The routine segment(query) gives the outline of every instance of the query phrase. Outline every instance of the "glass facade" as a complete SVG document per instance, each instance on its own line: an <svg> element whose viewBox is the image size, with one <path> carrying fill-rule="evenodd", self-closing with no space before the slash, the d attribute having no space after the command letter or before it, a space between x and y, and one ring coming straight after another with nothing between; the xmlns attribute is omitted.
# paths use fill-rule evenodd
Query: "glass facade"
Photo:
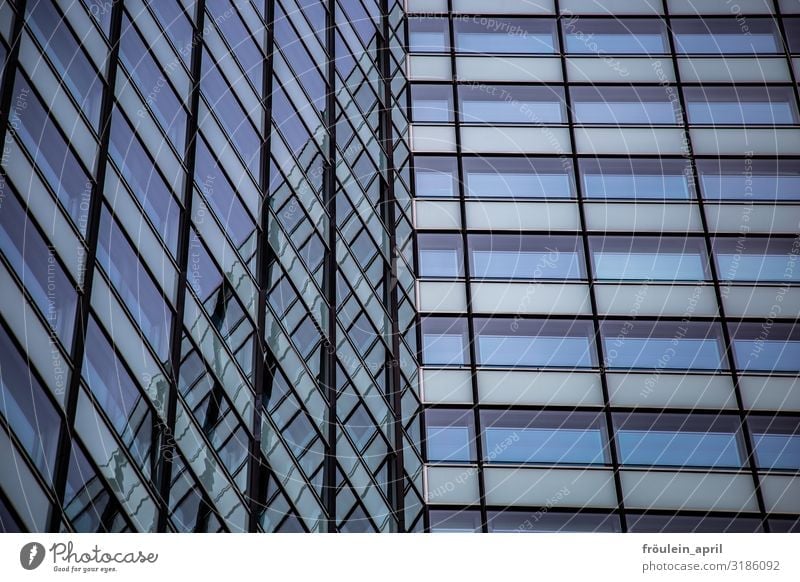
<svg viewBox="0 0 800 582"><path fill-rule="evenodd" d="M427 496L430 531L539 532L717 532L796 531L800 506L797 439L800 384L798 256L800 248L798 80L800 76L800 9L796 2L755 1L737 5L715 0L489 2L408 0L408 8L423 395L425 400ZM435 119L417 109L434 93L439 110Z"/></svg>
<svg viewBox="0 0 800 582"><path fill-rule="evenodd" d="M800 5L785 0L705 1L496 0L8 0L0 3L0 442L0 531L69 532L797 532L800 499Z"/></svg>
<svg viewBox="0 0 800 582"><path fill-rule="evenodd" d="M421 405L418 383L411 186L404 6L395 0L185 0L63 1L17 0L0 3L2 181L0 185L0 449L0 531L421 531L425 529Z"/></svg>

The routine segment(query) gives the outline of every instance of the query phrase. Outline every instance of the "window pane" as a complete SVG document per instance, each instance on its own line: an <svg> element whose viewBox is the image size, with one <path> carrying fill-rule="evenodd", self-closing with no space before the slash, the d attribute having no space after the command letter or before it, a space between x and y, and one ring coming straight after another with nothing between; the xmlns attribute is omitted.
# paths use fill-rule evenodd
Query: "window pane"
<svg viewBox="0 0 800 582"><path fill-rule="evenodd" d="M448 20L444 18L432 18L425 17L421 18L408 18L409 36L409 49L413 52L446 52L449 48L449 31Z"/></svg>
<svg viewBox="0 0 800 582"><path fill-rule="evenodd" d="M509 198L573 198L573 175L572 162L567 159L562 160L529 158L480 158L468 157L463 160L467 192L467 196L486 198L504 197Z"/></svg>
<svg viewBox="0 0 800 582"><path fill-rule="evenodd" d="M458 195L458 170L456 158L423 156L415 156L414 163L415 186L416 190L415 195L419 197L454 197Z"/></svg>
<svg viewBox="0 0 800 582"><path fill-rule="evenodd" d="M430 510L430 526L431 532L438 533L452 533L456 532L473 533L481 532L481 520L479 511L463 510Z"/></svg>
<svg viewBox="0 0 800 582"><path fill-rule="evenodd" d="M596 413L535 411L481 411L481 418L484 434L485 461L496 463L534 463L601 464L607 462L604 422L602 416Z"/></svg>
<svg viewBox="0 0 800 582"><path fill-rule="evenodd" d="M178 152L182 155L185 143L186 112L169 83L168 78L148 51L147 47L126 14L123 21L119 53L121 61L135 82L144 97L147 106L153 111L154 115Z"/></svg>
<svg viewBox="0 0 800 582"><path fill-rule="evenodd" d="M80 48L80 44L70 31L66 20L55 7L54 3L40 1L26 4L28 16L26 21L43 47L45 52L53 63L61 79L75 98L80 107L94 127L98 128L102 95L102 83L96 71L85 54Z"/></svg>
<svg viewBox="0 0 800 582"><path fill-rule="evenodd" d="M532 513L521 511L505 511L501 513L489 512L488 517L489 532L502 533L569 532L621 532L619 518L615 515L583 513L569 513L565 512L540 510Z"/></svg>
<svg viewBox="0 0 800 582"><path fill-rule="evenodd" d="M736 237L738 238L713 239L713 247L720 279L729 281L794 282L800 281L800 269L796 268L800 248L795 239L757 239Z"/></svg>
<svg viewBox="0 0 800 582"><path fill-rule="evenodd" d="M179 212L179 206L141 143L119 110L115 110L112 117L112 126L109 147L109 153L138 200L167 246L174 255L177 251Z"/></svg>
<svg viewBox="0 0 800 582"><path fill-rule="evenodd" d="M671 26L675 39L677 52L691 54L746 54L783 52L779 36L773 21L769 19L747 18L747 27L742 27L736 19L677 19L672 21Z"/></svg>
<svg viewBox="0 0 800 582"><path fill-rule="evenodd" d="M33 93L29 85L22 75L18 73L15 80L14 99L26 103L25 114L19 116L16 129L21 140L36 164L79 229L85 236L88 220L88 200L91 195L92 184L80 164L77 158L59 132L45 107Z"/></svg>
<svg viewBox="0 0 800 582"><path fill-rule="evenodd" d="M524 279L580 279L584 277L583 261L581 248L574 237L561 236L473 235L469 239L471 266L471 275L476 278Z"/></svg>
<svg viewBox="0 0 800 582"><path fill-rule="evenodd" d="M53 405L46 395L44 389L31 372L25 360L19 353L4 329L0 325L0 410L33 462L48 482L52 481L60 424L60 419ZM13 471L13 467L8 466L9 460L3 458L4 470Z"/></svg>
<svg viewBox="0 0 800 582"><path fill-rule="evenodd" d="M697 166L704 198L714 200L800 200L800 162L793 160L743 160L697 160Z"/></svg>
<svg viewBox="0 0 800 582"><path fill-rule="evenodd" d="M792 124L797 122L797 113L794 94L791 88L785 87L762 88L750 87L723 88L719 87L704 87L700 88L685 88L684 92L687 104L688 119L691 124Z"/></svg>
<svg viewBox="0 0 800 582"><path fill-rule="evenodd" d="M590 237L590 246L595 277L601 280L609 280L700 281L710 278L707 268L707 261L704 241L700 238L638 237Z"/></svg>
<svg viewBox="0 0 800 582"><path fill-rule="evenodd" d="M680 533L753 533L762 531L760 518L705 516L633 514L627 513L629 532L640 533L659 533L663 532Z"/></svg>
<svg viewBox="0 0 800 582"><path fill-rule="evenodd" d="M688 199L694 197L690 164L684 160L654 159L582 159L580 165L583 189L585 198L624 199Z"/></svg>
<svg viewBox="0 0 800 582"><path fill-rule="evenodd" d="M616 20L581 18L573 16L562 21L568 53L585 54L660 54L669 52L663 22L659 20L631 19Z"/></svg>
<svg viewBox="0 0 800 582"><path fill-rule="evenodd" d="M750 416L748 421L753 440L757 467L765 469L800 469L800 417L778 417L774 418Z"/></svg>
<svg viewBox="0 0 800 582"><path fill-rule="evenodd" d="M482 86L463 85L458 87L460 104L461 121L465 123L561 123L564 119L564 102L562 89L554 87L510 86Z"/></svg>
<svg viewBox="0 0 800 582"><path fill-rule="evenodd" d="M452 318L438 318L428 317L422 323L423 347L423 360L425 365L464 365L469 361L466 350L467 344L467 328L465 320Z"/></svg>
<svg viewBox="0 0 800 582"><path fill-rule="evenodd" d="M413 85L412 90L413 116L414 122L447 122L453 120L453 100L452 87L448 85Z"/></svg>
<svg viewBox="0 0 800 582"><path fill-rule="evenodd" d="M688 369L717 370L726 366L719 325L699 322L683 323L636 321L603 321L601 327L607 367L616 368Z"/></svg>
<svg viewBox="0 0 800 582"><path fill-rule="evenodd" d="M0 206L0 248L47 321L66 349L70 349L77 302L77 292L56 259L55 251L42 238L14 195L3 196ZM53 347L54 355L57 354L57 348Z"/></svg>
<svg viewBox="0 0 800 582"><path fill-rule="evenodd" d="M460 235L424 234L419 234L417 240L419 251L419 261L420 277L446 277L450 278L463 276L462 261L463 253Z"/></svg>
<svg viewBox="0 0 800 582"><path fill-rule="evenodd" d="M475 319L477 342L478 363L485 366L524 367L590 367L596 364L593 342L593 332L589 321L570 321L527 319Z"/></svg>
<svg viewBox="0 0 800 582"><path fill-rule="evenodd" d="M576 123L625 124L673 124L678 123L675 106L670 99L666 89L659 87L606 87L602 88L588 87L574 87L571 92Z"/></svg>
<svg viewBox="0 0 800 582"><path fill-rule="evenodd" d="M488 54L495 53L514 53L523 54L554 53L557 45L555 26L555 21L550 19L492 18L454 19L456 51L463 52L474 52Z"/></svg>
<svg viewBox="0 0 800 582"><path fill-rule="evenodd" d="M121 229L104 206L101 218L97 255L97 259L130 311L132 316L161 360L166 361L169 347L169 333L172 319L172 315L154 282L142 267L137 256L124 237Z"/></svg>
<svg viewBox="0 0 800 582"><path fill-rule="evenodd" d="M688 415L668 414L614 413L613 418L621 463L631 465L690 466L703 467L742 467L743 447L739 434L739 418L697 414Z"/></svg>
<svg viewBox="0 0 800 582"><path fill-rule="evenodd" d="M476 454L474 434L473 413L472 409L456 410L428 409L425 414L427 437L427 448L428 460L432 462L444 461L449 462L470 462L476 460Z"/></svg>
<svg viewBox="0 0 800 582"><path fill-rule="evenodd" d="M774 324L769 320L763 324L755 323L742 323L730 326L737 369L745 371L800 372L800 327L793 324Z"/></svg>

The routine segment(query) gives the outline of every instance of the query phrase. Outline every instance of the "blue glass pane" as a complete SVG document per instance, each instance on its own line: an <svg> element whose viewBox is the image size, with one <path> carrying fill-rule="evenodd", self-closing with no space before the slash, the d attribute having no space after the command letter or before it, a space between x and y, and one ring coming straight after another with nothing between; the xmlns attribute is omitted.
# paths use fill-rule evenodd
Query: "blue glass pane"
<svg viewBox="0 0 800 582"><path fill-rule="evenodd" d="M739 448L735 433L678 432L650 430L646 431L621 430L616 433L622 464L715 467L739 467L742 463L739 453Z"/></svg>
<svg viewBox="0 0 800 582"><path fill-rule="evenodd" d="M523 33L511 34L503 32L496 33L487 31L479 32L471 32L457 31L455 39L457 52L469 52L489 54L494 53L511 53L524 54L555 53L554 37L552 33Z"/></svg>
<svg viewBox="0 0 800 582"><path fill-rule="evenodd" d="M580 260L578 254L574 252L554 252L547 250L540 252L512 251L495 250L487 251L472 250L473 277L492 278L560 279L578 279L582 277Z"/></svg>
<svg viewBox="0 0 800 582"><path fill-rule="evenodd" d="M443 31L413 31L409 33L410 50L413 52L443 52L447 50L448 43L447 36Z"/></svg>
<svg viewBox="0 0 800 582"><path fill-rule="evenodd" d="M559 123L563 121L562 107L559 102L531 101L504 101L468 99L463 99L461 106L461 120L465 123L527 123L531 124L538 123Z"/></svg>
<svg viewBox="0 0 800 582"><path fill-rule="evenodd" d="M584 173L584 190L586 198L632 198L655 199L687 199L691 196L686 176L678 175L606 174L594 174Z"/></svg>
<svg viewBox="0 0 800 582"><path fill-rule="evenodd" d="M782 52L773 33L752 33L712 34L708 32L699 33L675 33L676 43L676 51L680 53L695 54L740 54L773 53Z"/></svg>
<svg viewBox="0 0 800 582"><path fill-rule="evenodd" d="M470 196L479 197L571 197L571 181L568 175L559 175L496 173L479 173L473 172L467 174L467 182Z"/></svg>
<svg viewBox="0 0 800 582"><path fill-rule="evenodd" d="M648 254L644 253L608 252L594 252L593 259L597 279L667 280L705 280L704 259L696 254L690 254L663 252Z"/></svg>
<svg viewBox="0 0 800 582"><path fill-rule="evenodd" d="M440 334L436 335L426 334L423 337L423 358L426 365L461 365L465 363L464 358L464 353L463 336L460 334Z"/></svg>
<svg viewBox="0 0 800 582"><path fill-rule="evenodd" d="M605 461L602 435L600 429L510 428L487 427L485 431L486 439L487 460L494 462L525 463L575 463L584 464L601 463Z"/></svg>
<svg viewBox="0 0 800 582"><path fill-rule="evenodd" d="M703 369L716 370L722 366L722 356L718 339L683 338L676 332L675 338L646 338L621 336L604 338L607 366L615 368L654 368L677 369Z"/></svg>
<svg viewBox="0 0 800 582"><path fill-rule="evenodd" d="M784 254L778 255L732 254L723 254L717 253L717 259L719 275L721 279L733 281L800 281L800 269L793 267L797 260L797 255Z"/></svg>
<svg viewBox="0 0 800 582"><path fill-rule="evenodd" d="M452 120L452 106L448 100L441 100L419 99L415 98L413 102L413 117L415 122L446 122Z"/></svg>
<svg viewBox="0 0 800 582"><path fill-rule="evenodd" d="M753 438L758 467L766 469L800 469L800 435L782 434L758 434L754 433Z"/></svg>
<svg viewBox="0 0 800 582"><path fill-rule="evenodd" d="M768 340L769 335L765 332L765 336L754 339L734 339L733 343L737 361L737 368L743 371L768 371L793 372L800 371L800 341L782 340Z"/></svg>
<svg viewBox="0 0 800 582"><path fill-rule="evenodd" d="M45 394L44 389L36 379L2 327L0 327L0 411L6 420L35 465L49 483L52 479L60 427L60 420L55 408ZM14 471L13 466L9 466L10 460L3 458L3 471Z"/></svg>
<svg viewBox="0 0 800 582"><path fill-rule="evenodd" d="M567 52L579 54L656 54L668 52L665 47L664 39L661 34L630 33L626 34L587 34L580 32L573 34L569 34L566 38Z"/></svg>
<svg viewBox="0 0 800 582"><path fill-rule="evenodd" d="M42 238L23 210L15 196L9 195L2 199L0 206L0 246L5 256L53 330L66 350L71 347L73 327L77 302L77 293L56 258L55 251ZM53 346L54 356L58 350Z"/></svg>
<svg viewBox="0 0 800 582"><path fill-rule="evenodd" d="M531 337L487 335L481 335L478 341L479 363L483 365L504 366L548 366L571 367L591 367L592 363L590 340L585 337L551 337L543 336Z"/></svg>
<svg viewBox="0 0 800 582"><path fill-rule="evenodd" d="M424 277L459 277L459 259L457 250L420 249L419 253L420 269L420 275Z"/></svg>
<svg viewBox="0 0 800 582"><path fill-rule="evenodd" d="M437 426L427 426L427 451L429 461L469 462L471 460L470 445L470 435L468 427L464 426L447 427Z"/></svg>
<svg viewBox="0 0 800 582"><path fill-rule="evenodd" d="M707 102L689 102L687 106L689 122L695 124L791 124L795 121L794 110L789 102L755 102L751 101L733 102L705 101Z"/></svg>
<svg viewBox="0 0 800 582"><path fill-rule="evenodd" d="M739 174L722 174L704 173L700 176L704 196L709 199L716 200L728 199L733 200L747 199L756 200L795 200L800 199L800 175L748 175L743 172Z"/></svg>
<svg viewBox="0 0 800 582"><path fill-rule="evenodd" d="M673 124L678 122L673 104L667 101L663 102L652 101L648 102L634 102L628 101L620 102L608 101L600 102L580 101L574 103L575 123L630 124Z"/></svg>

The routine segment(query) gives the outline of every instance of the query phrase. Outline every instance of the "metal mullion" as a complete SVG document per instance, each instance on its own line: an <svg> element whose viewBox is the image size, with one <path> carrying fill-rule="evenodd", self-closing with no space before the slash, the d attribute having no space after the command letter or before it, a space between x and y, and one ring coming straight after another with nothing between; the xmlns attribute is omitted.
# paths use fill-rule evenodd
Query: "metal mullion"
<svg viewBox="0 0 800 582"><path fill-rule="evenodd" d="M457 79L457 61L455 47L455 16L453 10L453 0L447 0L448 7L449 46L452 81L448 83L452 87L453 105L453 121L458 171L458 201L460 210L462 249L462 258L465 282L464 286L466 305L466 314L460 314L462 318L466 315L467 323L469 362L472 393L473 401L471 405L473 420L481 522L481 532L488 532L488 524L484 469L483 438L479 408L479 392L477 374L477 351L475 345L476 340L471 287L471 275L467 228L466 192L464 186L464 167L462 155L460 107Z"/></svg>
<svg viewBox="0 0 800 582"><path fill-rule="evenodd" d="M204 26L205 0L197 0L197 21L193 29L193 40L190 77L192 82L185 140L185 153L184 160L186 175L184 182L183 200L184 204L180 217L176 259L179 265L178 272L175 311L170 340L170 352L167 377L169 382L167 397L166 425L163 432L169 437L175 434L175 429L179 394L178 385L182 343L184 332L183 322L188 284L187 279L189 256L196 144L198 132L198 113L201 94L200 81L204 43L202 37ZM178 448L174 438L168 438L162 446L162 455L154 480L158 480L158 486L162 504L157 523L157 531L166 532L170 513L169 496L172 480L173 454ZM186 471L191 471L189 465L184 463Z"/></svg>
<svg viewBox="0 0 800 582"><path fill-rule="evenodd" d="M273 269L274 256L268 237L270 218L270 200L272 115L273 63L275 47L274 36L275 0L265 0L265 11L262 83L261 87L264 111L260 157L260 169L259 184L262 196L256 231L257 248L256 257L257 306L253 355L254 359L253 371L254 401L251 435L248 445L247 472L247 494L249 509L248 532L258 532L262 509L267 507L267 488L272 470L271 466L263 457L261 449L262 443L261 427L263 415L270 416L263 396L271 394L274 374L268 367L274 357L264 338L266 329L267 303L271 288L270 281ZM290 286L293 285L287 275L283 275ZM292 508L289 497L284 494L284 498ZM302 301L301 296L295 291L297 301ZM300 519L301 527L305 528L304 520ZM287 392L282 401L291 397ZM295 403L301 399L295 395Z"/></svg>
<svg viewBox="0 0 800 582"><path fill-rule="evenodd" d="M328 58L326 65L326 95L325 124L328 136L328 147L327 158L324 162L323 189L325 205L329 221L327 247L324 258L324 295L328 308L327 340L323 334L323 344L326 349L321 353L320 382L327 394L328 406L328 433L323 465L323 504L327 513L327 532L332 533L338 531L336 509L338 463L336 456L336 446L338 422L337 417L337 387L336 380L337 372L336 341L337 319L337 285L338 265L336 256L337 242L336 204L337 188L336 163L336 128L337 118L335 44L336 32L336 0L327 0L326 5L326 39Z"/></svg>
<svg viewBox="0 0 800 582"><path fill-rule="evenodd" d="M122 1L116 0L112 6L111 27L112 48L109 54L107 83L104 88L100 120L100 141L92 189L87 225L88 252L86 253L84 279L79 290L79 299L76 311L72 345L70 351L70 359L73 369L65 399L66 424L62 425L57 446L58 451L53 481L57 507L50 517L48 531L55 533L59 532L61 521L67 521L64 504L72 443L75 438L72 433L76 415L81 374L79 370L84 357L85 347L85 337L90 310L92 285L96 264L96 253L98 244L103 197L102 190L104 186L107 163L114 98L114 91L117 69L122 16Z"/></svg>
<svg viewBox="0 0 800 582"><path fill-rule="evenodd" d="M685 154L690 164L707 253L709 271L711 275L716 298L719 323L722 333L721 338L724 344L725 354L732 381L740 419L740 427L757 503L761 515L762 527L765 532L770 532L765 501L755 460L754 446L750 433L739 380L739 372L736 367L731 336L726 315L720 281L713 252L712 236L710 232L704 204L691 137L691 129L686 108L686 100L683 92L674 36L671 25L672 17L669 12L668 0L662 0L665 21L667 25L669 46L672 54L676 85L679 101L682 130L685 137ZM773 15L772 20L776 20Z"/></svg>
<svg viewBox="0 0 800 582"><path fill-rule="evenodd" d="M591 269L589 239L584 201L580 177L574 180L576 195L575 203L578 207L580 223L580 236L583 247L586 276L592 313L591 318L594 330L593 339L597 357L603 402L602 410L606 425L606 434L610 465L612 470L617 501L616 513L619 517L622 532L627 532L627 522L621 478L621 465L617 453L614 426L612 420L610 396L604 361L604 356L594 278ZM567 58L564 30L561 24L563 17L558 0L554 0L556 16L556 31L563 82L566 118L570 136L571 154L562 154L569 157L574 173L579 172L578 155L575 148L576 140L574 115L570 93L571 85L568 81Z"/></svg>

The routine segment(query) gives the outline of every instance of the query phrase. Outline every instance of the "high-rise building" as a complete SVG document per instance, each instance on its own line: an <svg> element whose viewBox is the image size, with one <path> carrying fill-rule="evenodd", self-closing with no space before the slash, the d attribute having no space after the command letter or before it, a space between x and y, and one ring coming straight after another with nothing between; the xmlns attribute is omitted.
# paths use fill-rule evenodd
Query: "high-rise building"
<svg viewBox="0 0 800 582"><path fill-rule="evenodd" d="M800 1L794 0L35 0L0 0L0 169L0 531L414 532L419 531L798 531L800 522Z"/></svg>

